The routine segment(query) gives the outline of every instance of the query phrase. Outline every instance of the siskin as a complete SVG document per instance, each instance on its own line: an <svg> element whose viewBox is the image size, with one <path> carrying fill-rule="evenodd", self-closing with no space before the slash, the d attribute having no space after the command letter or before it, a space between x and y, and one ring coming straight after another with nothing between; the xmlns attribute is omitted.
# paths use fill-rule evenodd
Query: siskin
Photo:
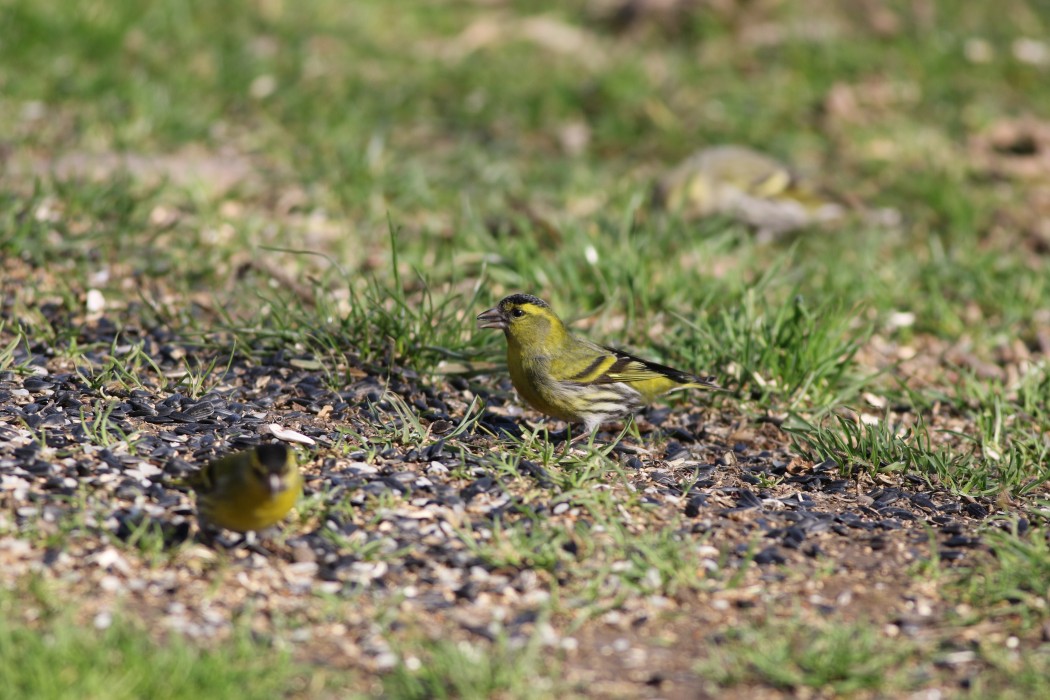
<svg viewBox="0 0 1050 700"><path fill-rule="evenodd" d="M302 479L292 450L282 444L264 444L250 449L230 454L209 463L190 478L188 483L196 490L198 515L202 521L238 532L261 530L280 522L294 506L302 490Z"/></svg>
<svg viewBox="0 0 1050 700"><path fill-rule="evenodd" d="M479 328L498 328L503 330L508 344L508 366L514 387L527 403L540 412L568 422L582 422L587 432L593 432L604 422L630 415L658 396L677 389L706 387L719 388L710 378L700 377L635 357L625 352L596 344L572 335L546 302L529 294L514 294L503 299L497 306L477 316Z"/></svg>
<svg viewBox="0 0 1050 700"><path fill-rule="evenodd" d="M789 168L766 154L739 145L720 145L699 150L663 176L656 184L653 198L655 203L690 220L717 214L727 214L756 229L760 238L772 238L802 227L842 218L843 208L826 200Z"/></svg>

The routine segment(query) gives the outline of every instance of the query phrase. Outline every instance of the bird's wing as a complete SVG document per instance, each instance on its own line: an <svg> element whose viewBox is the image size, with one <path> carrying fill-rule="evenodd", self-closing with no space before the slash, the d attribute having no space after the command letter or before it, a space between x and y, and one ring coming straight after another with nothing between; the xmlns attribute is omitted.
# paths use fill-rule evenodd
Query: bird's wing
<svg viewBox="0 0 1050 700"><path fill-rule="evenodd" d="M710 378L699 377L653 362L640 358L618 349L593 344L586 341L580 341L587 350L586 354L582 353L579 361L573 363L573 372L563 380L582 384L601 384L643 382L656 379L666 379L679 384L713 384Z"/></svg>
<svg viewBox="0 0 1050 700"><path fill-rule="evenodd" d="M624 382L639 382L662 378L668 379L674 382L683 384L694 383L703 383L703 379L667 366L640 358L621 350L610 348L604 348L615 357L615 361L611 363L600 381L601 383Z"/></svg>
<svg viewBox="0 0 1050 700"><path fill-rule="evenodd" d="M786 192L789 188L798 184L797 179L788 169L777 169L751 181L747 191L757 197L771 198Z"/></svg>
<svg viewBox="0 0 1050 700"><path fill-rule="evenodd" d="M579 352L565 358L565 368L560 379L564 381L582 384L603 383L603 378L612 366L616 364L618 358L613 354L609 353L607 349L599 346L581 342L579 346Z"/></svg>

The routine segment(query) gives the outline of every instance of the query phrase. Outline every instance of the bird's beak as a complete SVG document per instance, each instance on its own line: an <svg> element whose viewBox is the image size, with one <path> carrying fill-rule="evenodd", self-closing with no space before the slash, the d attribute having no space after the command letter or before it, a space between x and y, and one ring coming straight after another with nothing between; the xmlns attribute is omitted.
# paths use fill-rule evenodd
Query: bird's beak
<svg viewBox="0 0 1050 700"><path fill-rule="evenodd" d="M286 487L284 480L281 475L272 473L267 476L267 487L271 494L281 493Z"/></svg>
<svg viewBox="0 0 1050 700"><path fill-rule="evenodd" d="M484 312L477 316L478 328L491 328L506 329L507 324L504 316L498 307L494 307Z"/></svg>

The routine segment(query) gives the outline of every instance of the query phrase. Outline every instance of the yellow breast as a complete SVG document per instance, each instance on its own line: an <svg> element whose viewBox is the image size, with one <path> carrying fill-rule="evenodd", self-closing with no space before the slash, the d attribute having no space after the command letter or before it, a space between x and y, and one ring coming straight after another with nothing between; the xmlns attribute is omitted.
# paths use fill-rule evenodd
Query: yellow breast
<svg viewBox="0 0 1050 700"><path fill-rule="evenodd" d="M294 506L301 492L301 478L296 472L285 490L272 495L265 487L252 480L246 480L237 491L223 493L219 492L209 494L201 498L198 506L202 516L211 523L220 527L240 532L264 529L282 521Z"/></svg>

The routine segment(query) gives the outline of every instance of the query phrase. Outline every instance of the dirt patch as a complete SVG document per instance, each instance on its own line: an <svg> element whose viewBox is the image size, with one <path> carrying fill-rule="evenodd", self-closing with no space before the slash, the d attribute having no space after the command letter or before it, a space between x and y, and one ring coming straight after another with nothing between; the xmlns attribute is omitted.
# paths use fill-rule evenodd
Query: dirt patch
<svg viewBox="0 0 1050 700"><path fill-rule="evenodd" d="M4 159L4 172L15 181L29 181L38 177L54 177L60 180L73 179L103 180L122 174L130 176L148 186L163 183L170 183L180 187L203 186L214 194L220 194L241 186L259 184L266 169L263 164L233 150L219 151L188 147L175 152L163 154L150 154L74 151L43 157L30 153L12 152Z"/></svg>

